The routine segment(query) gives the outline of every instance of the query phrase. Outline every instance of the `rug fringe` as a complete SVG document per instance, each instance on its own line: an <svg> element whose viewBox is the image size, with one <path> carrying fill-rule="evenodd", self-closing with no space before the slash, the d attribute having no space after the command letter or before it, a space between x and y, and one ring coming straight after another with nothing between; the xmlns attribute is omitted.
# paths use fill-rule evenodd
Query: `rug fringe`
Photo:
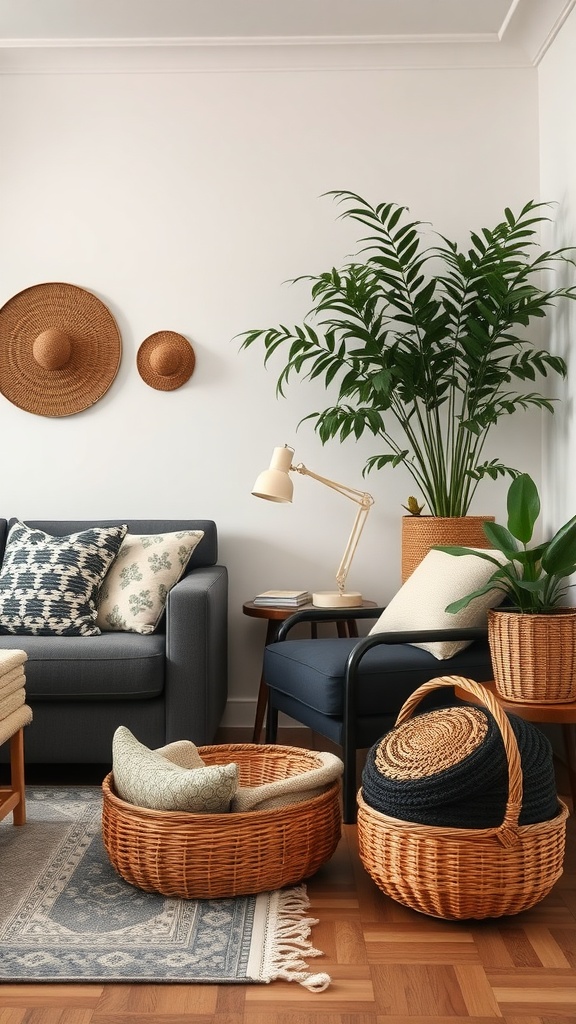
<svg viewBox="0 0 576 1024"><path fill-rule="evenodd" d="M268 965L270 976L265 980L277 980L296 981L311 992L323 992L331 982L331 977L325 973L312 973L307 970L307 958L325 955L311 944L309 939L312 926L319 924L318 919L303 916L310 907L305 885L276 891L276 928L270 942Z"/></svg>

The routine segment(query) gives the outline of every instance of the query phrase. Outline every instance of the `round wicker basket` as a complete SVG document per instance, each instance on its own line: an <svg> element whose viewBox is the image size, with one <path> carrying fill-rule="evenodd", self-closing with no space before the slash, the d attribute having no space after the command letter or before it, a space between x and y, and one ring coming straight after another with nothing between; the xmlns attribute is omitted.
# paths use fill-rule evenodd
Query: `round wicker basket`
<svg viewBox="0 0 576 1024"><path fill-rule="evenodd" d="M576 701L576 608L561 608L552 614L530 614L498 609L488 611L488 635L496 687L499 694L508 701L550 704Z"/></svg>
<svg viewBox="0 0 576 1024"><path fill-rule="evenodd" d="M112 772L103 781L103 841L113 866L126 881L141 889L184 898L217 898L268 891L299 882L315 873L334 853L341 834L340 781L335 782L321 794L310 799L270 810L254 810L243 813L208 814L154 811L127 803L115 795ZM223 744L198 748L205 764L239 764L241 786L254 786L295 775L322 766L313 751L279 745Z"/></svg>
<svg viewBox="0 0 576 1024"><path fill-rule="evenodd" d="M358 833L360 857L368 873L383 892L398 902L422 913L446 919L483 919L515 914L533 906L546 896L562 873L568 808L560 800L558 814L551 820L520 826L518 821L522 800L522 770L518 746L506 716L490 693L480 684L453 675L432 680L417 689L403 706L397 720L397 725L407 719L425 695L436 689L456 685L488 708L493 715L502 734L508 764L509 790L504 819L499 827L476 829L429 826L390 817L368 806L359 792Z"/></svg>
<svg viewBox="0 0 576 1024"><path fill-rule="evenodd" d="M483 524L488 521L494 521L494 517L489 516L438 517L432 516L402 516L401 577L403 584L434 545L459 545L467 547L487 548L491 546L483 530Z"/></svg>

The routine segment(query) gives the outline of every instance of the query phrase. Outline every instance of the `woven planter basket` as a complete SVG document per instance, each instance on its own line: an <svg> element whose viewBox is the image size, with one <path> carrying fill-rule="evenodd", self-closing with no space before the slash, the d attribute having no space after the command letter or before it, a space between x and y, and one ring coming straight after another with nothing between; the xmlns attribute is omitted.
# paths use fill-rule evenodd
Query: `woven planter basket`
<svg viewBox="0 0 576 1024"><path fill-rule="evenodd" d="M519 750L509 722L493 696L480 684L453 675L432 680L417 689L403 706L396 723L406 721L425 695L439 688L454 685L487 707L494 717L502 735L508 764L509 790L504 819L498 827L483 829L452 828L422 825L387 816L368 806L358 793L358 833L360 857L367 871L379 888L394 900L419 912L446 919L482 919L514 914L534 906L546 896L562 873L568 808L559 801L560 810L552 820L521 826L518 821L522 800L522 772Z"/></svg>
<svg viewBox="0 0 576 1024"><path fill-rule="evenodd" d="M485 516L444 517L424 516L402 516L402 543L401 566L402 583L406 581L431 548L437 545L459 545L467 547L487 548L491 546L483 531L483 524L488 521L494 521L494 517Z"/></svg>
<svg viewBox="0 0 576 1024"><path fill-rule="evenodd" d="M530 614L501 610L488 612L488 636L497 692L508 701L550 704L576 701L576 607L549 614Z"/></svg>
<svg viewBox="0 0 576 1024"><path fill-rule="evenodd" d="M137 807L120 799L114 792L113 777L111 772L103 781L103 834L104 844L113 866L126 881L141 889L184 898L219 898L272 890L299 882L313 874L334 852L341 836L340 781L335 782L323 793L310 799L275 809L223 814L164 812ZM240 767L240 786L254 786L289 777L322 766L313 751L279 745L223 744L198 748L202 758L207 765L236 763Z"/></svg>

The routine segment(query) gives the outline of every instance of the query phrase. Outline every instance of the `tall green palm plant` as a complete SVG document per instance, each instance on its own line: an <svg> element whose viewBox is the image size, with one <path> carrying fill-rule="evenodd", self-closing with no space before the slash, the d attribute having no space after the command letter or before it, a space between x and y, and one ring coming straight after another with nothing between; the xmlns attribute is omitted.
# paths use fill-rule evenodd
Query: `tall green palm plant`
<svg viewBox="0 0 576 1024"><path fill-rule="evenodd" d="M241 349L263 342L265 363L281 348L286 360L276 384L278 394L283 396L291 376L319 379L336 390L335 404L308 415L323 444L333 438L361 437L366 431L381 439L386 450L368 458L364 471L403 464L415 482L433 516L465 516L480 479L517 472L497 459L487 461L483 452L489 431L502 416L533 406L553 411L551 400L525 384L551 372L566 375L565 360L537 347L518 329L525 329L560 297L576 298L574 286L542 290L542 274L559 262L574 264L573 247L541 252L538 239L547 204L529 201L516 216L507 208L502 223L470 235L470 246L465 253L443 235L435 234L432 245L427 224L409 219L408 209L390 202L372 206L350 191L327 192L346 207L340 216L352 219L369 231L356 258L341 268L294 279L310 282L313 306L301 325L243 331Z"/></svg>

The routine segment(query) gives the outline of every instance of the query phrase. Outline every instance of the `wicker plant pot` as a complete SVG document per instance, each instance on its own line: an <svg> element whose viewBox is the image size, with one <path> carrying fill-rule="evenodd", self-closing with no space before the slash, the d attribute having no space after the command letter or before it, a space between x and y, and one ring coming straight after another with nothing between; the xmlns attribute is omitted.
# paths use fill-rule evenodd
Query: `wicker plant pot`
<svg viewBox="0 0 576 1024"><path fill-rule="evenodd" d="M489 610L488 615L488 634L496 689L503 698L510 701L551 704L576 701L576 608L563 608L552 614L531 614L502 610Z"/></svg>
<svg viewBox="0 0 576 1024"><path fill-rule="evenodd" d="M499 827L474 829L429 826L390 817L367 805L359 792L358 833L360 857L366 869L378 887L394 900L419 912L446 919L482 919L514 914L534 906L546 896L562 873L568 808L559 801L559 813L551 820L521 826L518 821L522 800L522 766L516 739L506 716L494 698L482 685L460 677L450 676L433 680L418 688L401 709L396 724L405 721L426 694L440 687L454 685L486 706L494 717L503 737L508 767L509 789L504 818Z"/></svg>
<svg viewBox="0 0 576 1024"><path fill-rule="evenodd" d="M111 772L103 781L103 840L112 864L125 880L141 889L186 898L219 898L272 890L296 883L311 875L333 855L341 835L340 785L339 780L317 797L275 809L223 814L164 812L137 807L122 800L114 793L113 778ZM253 786L298 774L322 765L313 751L280 745L226 744L198 748L206 764L238 763L241 786Z"/></svg>
<svg viewBox="0 0 576 1024"><path fill-rule="evenodd" d="M493 516L438 517L430 516L409 516L402 516L402 542L401 567L402 583L407 579L432 547L438 545L459 545L469 547L487 548L491 547L483 531L483 524L488 521L495 521Z"/></svg>

